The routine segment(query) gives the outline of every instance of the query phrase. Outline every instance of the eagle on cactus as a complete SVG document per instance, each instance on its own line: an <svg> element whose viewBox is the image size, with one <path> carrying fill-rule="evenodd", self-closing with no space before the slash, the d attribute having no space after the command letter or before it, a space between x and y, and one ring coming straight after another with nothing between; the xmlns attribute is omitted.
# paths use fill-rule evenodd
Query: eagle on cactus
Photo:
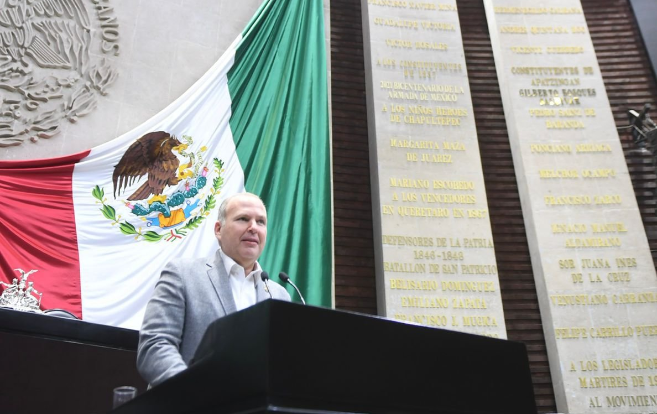
<svg viewBox="0 0 657 414"><path fill-rule="evenodd" d="M160 196L166 187L176 185L181 181L177 173L180 165L180 161L173 151L179 152L187 149L187 144L182 143L175 137L164 131L158 131L145 134L133 143L124 154L119 162L114 168L112 177L114 188L114 198L138 179L147 174L147 180L131 195L126 199L130 201L147 199L150 195Z"/></svg>

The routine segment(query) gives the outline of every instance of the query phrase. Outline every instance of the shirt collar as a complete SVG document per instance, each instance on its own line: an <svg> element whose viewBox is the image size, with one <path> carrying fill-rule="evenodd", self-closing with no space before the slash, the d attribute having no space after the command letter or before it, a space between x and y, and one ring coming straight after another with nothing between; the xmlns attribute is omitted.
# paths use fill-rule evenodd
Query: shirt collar
<svg viewBox="0 0 657 414"><path fill-rule="evenodd" d="M242 267L230 257L223 252L221 248L219 248L219 252L221 256L226 272L229 276L233 273L230 272L233 270L234 266L238 266L241 270L241 273L238 269L238 272L244 276L249 276L244 271ZM259 276L262 271L258 262L256 260L253 272L249 273L249 274L253 273L255 277L256 276L260 277Z"/></svg>

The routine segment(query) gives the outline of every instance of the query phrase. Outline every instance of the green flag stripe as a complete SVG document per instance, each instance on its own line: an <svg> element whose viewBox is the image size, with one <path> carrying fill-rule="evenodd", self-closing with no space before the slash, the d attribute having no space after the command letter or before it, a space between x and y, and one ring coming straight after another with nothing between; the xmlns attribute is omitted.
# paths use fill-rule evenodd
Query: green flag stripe
<svg viewBox="0 0 657 414"><path fill-rule="evenodd" d="M332 271L331 220L327 73L324 34L323 5L321 0L266 0L245 30L243 39L236 52L235 63L228 75L228 84L232 101L231 129L233 133L239 158L245 173L246 190L259 194L267 205L269 220L269 236L261 264L275 278L279 271L285 271L294 279L309 303L321 306L332 306Z"/></svg>

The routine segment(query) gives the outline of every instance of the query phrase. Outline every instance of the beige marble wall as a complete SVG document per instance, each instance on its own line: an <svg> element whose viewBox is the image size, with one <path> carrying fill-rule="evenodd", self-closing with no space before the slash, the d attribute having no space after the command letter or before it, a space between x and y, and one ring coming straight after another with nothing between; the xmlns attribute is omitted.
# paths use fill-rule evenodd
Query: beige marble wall
<svg viewBox="0 0 657 414"><path fill-rule="evenodd" d="M506 338L506 332L486 196L457 8L454 0L418 2L369 0L363 1L369 124L376 247L377 285L379 313L392 319L500 338Z"/></svg>
<svg viewBox="0 0 657 414"><path fill-rule="evenodd" d="M519 188L558 408L562 413L654 413L657 402L657 278L629 174L580 0L555 0L538 3L532 0L484 0Z"/></svg>

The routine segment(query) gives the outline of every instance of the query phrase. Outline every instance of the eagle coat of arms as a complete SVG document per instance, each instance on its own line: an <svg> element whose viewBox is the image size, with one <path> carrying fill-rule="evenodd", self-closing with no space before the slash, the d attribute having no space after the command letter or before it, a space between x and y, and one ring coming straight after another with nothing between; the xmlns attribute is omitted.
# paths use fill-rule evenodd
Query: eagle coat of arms
<svg viewBox="0 0 657 414"><path fill-rule="evenodd" d="M102 205L101 212L114 225L118 224L121 233L150 242L174 241L184 238L189 231L198 227L216 205L216 198L223 184L223 162L217 158L212 159L212 164L206 162L204 155L208 148L202 147L196 151L187 152L193 144L193 139L189 136L183 135L183 142L165 131L149 132L136 140L126 151L114 169L112 176L113 196L115 200L123 194L126 198L122 200L122 206L127 206L128 218L117 215L117 209L107 201L104 189L96 185L91 194ZM136 190L126 191L132 186L143 181ZM214 176L212 183L208 183L209 176Z"/></svg>

